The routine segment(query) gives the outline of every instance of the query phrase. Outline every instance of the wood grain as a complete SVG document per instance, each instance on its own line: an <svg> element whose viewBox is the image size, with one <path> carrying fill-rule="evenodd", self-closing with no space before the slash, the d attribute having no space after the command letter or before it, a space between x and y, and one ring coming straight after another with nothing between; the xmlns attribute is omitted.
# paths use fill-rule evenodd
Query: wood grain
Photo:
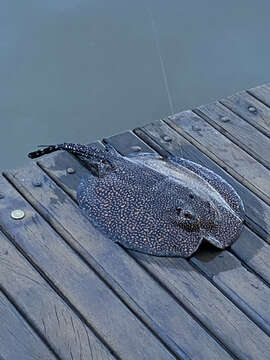
<svg viewBox="0 0 270 360"><path fill-rule="evenodd" d="M245 91L243 91L226 98L220 100L221 103L236 114L240 116L264 134L270 138L270 111L268 107L261 102L256 99L256 98ZM257 90L252 90L252 89L248 91L253 94L256 94Z"/></svg>
<svg viewBox="0 0 270 360"><path fill-rule="evenodd" d="M65 301L83 320L91 329L100 336L107 345L118 357L126 359L148 359L152 356L162 359L171 359L175 358L166 349L133 314L114 293L80 257L74 252L48 223L6 182L6 184L1 183L1 188L4 189L5 197L0 202L0 221L1 225L13 240L27 255L31 261L51 284ZM28 180L33 188L40 189L42 198L46 198L50 203L55 215L62 208L64 217L68 222L75 215L70 209L67 213L64 204L74 204L64 193L48 190L54 186L44 178L40 187L32 186L33 179L31 169L23 168L27 172L23 174L18 170L15 175L20 178L25 187ZM10 216L10 212L14 209L22 209L25 213L25 217L21 220L13 220ZM78 234L76 242L84 234ZM33 299L33 303L37 304L37 299ZM78 233L78 225L74 230ZM41 171L34 165L39 172ZM87 234L86 239L90 236Z"/></svg>
<svg viewBox="0 0 270 360"><path fill-rule="evenodd" d="M242 236L232 245L231 249L234 254L245 264L269 284L270 284L270 265L269 261L270 255L270 246L266 243L247 227L245 226L242 232Z"/></svg>
<svg viewBox="0 0 270 360"><path fill-rule="evenodd" d="M264 84L247 90L248 93L257 99L268 107L270 107L270 84L268 83L269 84ZM269 124L268 120L267 123L268 124Z"/></svg>
<svg viewBox="0 0 270 360"><path fill-rule="evenodd" d="M235 114L223 105L218 102L198 107L194 111L203 118L220 132L253 157L258 161L269 169L270 165L269 155L270 151L270 143L269 138L240 117Z"/></svg>
<svg viewBox="0 0 270 360"><path fill-rule="evenodd" d="M224 169L236 178L240 182L251 190L269 204L270 204L270 186L269 188L270 171L244 151L210 125L203 119L191 111L185 111L166 121L169 124L177 131L210 157Z"/></svg>
<svg viewBox="0 0 270 360"><path fill-rule="evenodd" d="M5 295L0 290L0 317L1 321L0 344L0 352L3 358L7 360L15 360L19 359L24 360L34 360L38 359L43 360L54 360L58 359L49 349L24 319L13 305L9 301ZM4 257L9 256L2 253L2 249L0 250L1 262Z"/></svg>
<svg viewBox="0 0 270 360"><path fill-rule="evenodd" d="M102 360L103 359L115 359L93 333L66 304L63 300L37 271L4 236L0 234L0 284L23 312L37 330L50 345L53 350L63 359L67 357L78 359ZM28 207L27 218L35 217L35 212ZM34 241L39 241L38 233ZM27 231L31 232L31 227L27 227ZM1 181L1 188L6 188ZM1 211L3 210L2 204Z"/></svg>

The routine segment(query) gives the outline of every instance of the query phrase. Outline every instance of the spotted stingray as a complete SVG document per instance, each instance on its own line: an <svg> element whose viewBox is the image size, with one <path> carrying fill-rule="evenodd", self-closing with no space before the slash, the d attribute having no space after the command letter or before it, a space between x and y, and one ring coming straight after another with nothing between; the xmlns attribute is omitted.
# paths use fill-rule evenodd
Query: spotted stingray
<svg viewBox="0 0 270 360"><path fill-rule="evenodd" d="M67 143L47 147L29 154L30 159L59 150L65 150L78 156L88 163L90 169L89 176L82 178L77 193L78 204L89 220L102 232L114 242L122 244L126 248L157 256L173 256L190 257L198 248L203 241L207 241L219 249L223 249L231 245L239 236L243 226L244 210L242 201L234 189L222 178L210 170L186 159L170 156L165 158L155 155L146 153L127 156L122 156L108 145L102 150L91 146Z"/></svg>

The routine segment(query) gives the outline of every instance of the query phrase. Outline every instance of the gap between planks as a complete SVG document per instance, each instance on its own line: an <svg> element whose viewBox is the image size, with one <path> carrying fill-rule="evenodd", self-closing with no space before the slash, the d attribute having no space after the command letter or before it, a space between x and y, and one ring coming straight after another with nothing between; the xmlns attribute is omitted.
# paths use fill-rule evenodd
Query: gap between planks
<svg viewBox="0 0 270 360"><path fill-rule="evenodd" d="M93 334L102 345L107 349L113 359L117 360L121 360L119 356L115 352L100 335L96 330L91 324L69 300L63 293L53 282L37 264L32 260L21 246L16 242L11 234L5 229L0 225L0 230L4 235L12 246L17 249L19 253L29 264L46 282L50 288L54 291L57 296L62 299L64 303L75 315ZM6 295L12 303L30 325L44 341L48 344L51 350L52 347L47 340L42 334L40 330L34 325L33 321L30 320L28 315L20 309L20 306L16 302L16 300L12 298L4 288L1 289ZM20 193L12 183L7 179L11 186ZM58 354L54 350L54 354L61 360ZM30 202L29 204L36 210Z"/></svg>
<svg viewBox="0 0 270 360"><path fill-rule="evenodd" d="M26 313L24 313L22 309L18 306L12 297L4 288L0 283L0 293L2 292L4 296L5 296L7 300L16 310L24 320L30 327L32 330L44 345L51 351L55 358L59 360L63 360L55 351L51 345L39 330L33 323L29 318Z"/></svg>
<svg viewBox="0 0 270 360"><path fill-rule="evenodd" d="M0 334L1 342L0 346L2 351L11 358L30 359L37 359L38 356L53 360L62 360L42 335L35 328L28 319L26 319L22 311L17 306L7 292L3 288L0 284L0 303L1 323L2 327L1 330L2 334ZM19 346L14 346L14 340L19 336L16 343Z"/></svg>
<svg viewBox="0 0 270 360"><path fill-rule="evenodd" d="M254 185L250 180L245 178L243 175L238 172L226 162L225 163L221 157L217 154L217 155L212 151L207 149L206 145L201 144L198 140L177 125L173 123L170 119L164 119L164 121L167 125L173 129L204 153L221 167L231 175L242 184L245 186L255 194L267 204L270 205L270 198L258 185ZM196 115L198 119L205 120L193 112L189 111L188 112L191 115L192 114ZM270 171L264 167L259 163L261 170ZM187 112L177 114L180 116L187 114ZM214 129L211 125L206 122L210 127ZM225 136L224 135L220 133L221 136ZM251 156L248 153L247 156ZM231 143L236 146L238 145Z"/></svg>
<svg viewBox="0 0 270 360"><path fill-rule="evenodd" d="M195 114L199 116L203 119L210 125L220 132L221 134L225 136L230 140L236 145L246 152L257 161L269 170L270 170L270 163L264 159L258 154L253 150L251 149L232 134L228 131L225 130L201 110L201 108L197 108L192 110ZM227 110L233 114L235 114L229 109ZM221 105L223 105L222 102Z"/></svg>
<svg viewBox="0 0 270 360"><path fill-rule="evenodd" d="M251 125L256 129L269 138L270 138L270 126L269 111L270 103L268 99L270 95L270 91L267 85L263 85L243 91L241 91L233 95L218 101L222 104L228 109ZM256 108L251 112L249 111L249 107ZM265 89L267 93L267 97L263 93ZM236 106L236 100L240 103Z"/></svg>

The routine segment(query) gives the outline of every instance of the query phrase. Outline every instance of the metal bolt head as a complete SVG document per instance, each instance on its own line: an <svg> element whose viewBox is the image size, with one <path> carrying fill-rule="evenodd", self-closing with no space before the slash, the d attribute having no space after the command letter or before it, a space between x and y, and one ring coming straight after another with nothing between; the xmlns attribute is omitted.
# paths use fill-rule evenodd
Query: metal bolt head
<svg viewBox="0 0 270 360"><path fill-rule="evenodd" d="M173 139L169 136L165 135L164 137L163 135L163 140L166 142L171 142L172 140Z"/></svg>
<svg viewBox="0 0 270 360"><path fill-rule="evenodd" d="M139 146L132 146L131 149L133 152L140 152L141 151L141 147Z"/></svg>
<svg viewBox="0 0 270 360"><path fill-rule="evenodd" d="M248 108L249 112L254 113L258 110L253 106L249 106Z"/></svg>
<svg viewBox="0 0 270 360"><path fill-rule="evenodd" d="M226 123L230 121L230 120L227 116L223 116L219 119L224 123Z"/></svg>
<svg viewBox="0 0 270 360"><path fill-rule="evenodd" d="M71 168L67 168L67 170L66 170L68 174L74 174L75 172L75 170L74 169L70 167Z"/></svg>
<svg viewBox="0 0 270 360"><path fill-rule="evenodd" d="M40 187L42 185L41 181L37 180L33 180L32 182L33 186L38 187Z"/></svg>
<svg viewBox="0 0 270 360"><path fill-rule="evenodd" d="M25 214L23 210L19 209L15 209L17 210L13 210L11 213L11 217L16 220L20 220L20 219L24 218Z"/></svg>

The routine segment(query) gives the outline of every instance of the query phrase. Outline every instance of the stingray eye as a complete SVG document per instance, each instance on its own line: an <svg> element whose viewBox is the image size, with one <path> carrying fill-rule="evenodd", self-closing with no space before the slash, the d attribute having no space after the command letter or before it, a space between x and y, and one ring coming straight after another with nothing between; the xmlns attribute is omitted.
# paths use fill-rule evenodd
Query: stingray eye
<svg viewBox="0 0 270 360"><path fill-rule="evenodd" d="M182 210L182 208L180 207L176 207L177 214L180 215Z"/></svg>
<svg viewBox="0 0 270 360"><path fill-rule="evenodd" d="M193 216L192 212L188 211L185 211L183 214L184 218L188 219L192 219L193 217Z"/></svg>
<svg viewBox="0 0 270 360"><path fill-rule="evenodd" d="M206 207L207 209L211 209L211 205L210 201L206 201Z"/></svg>
<svg viewBox="0 0 270 360"><path fill-rule="evenodd" d="M195 197L193 193L189 193L189 197L190 199L194 199Z"/></svg>

